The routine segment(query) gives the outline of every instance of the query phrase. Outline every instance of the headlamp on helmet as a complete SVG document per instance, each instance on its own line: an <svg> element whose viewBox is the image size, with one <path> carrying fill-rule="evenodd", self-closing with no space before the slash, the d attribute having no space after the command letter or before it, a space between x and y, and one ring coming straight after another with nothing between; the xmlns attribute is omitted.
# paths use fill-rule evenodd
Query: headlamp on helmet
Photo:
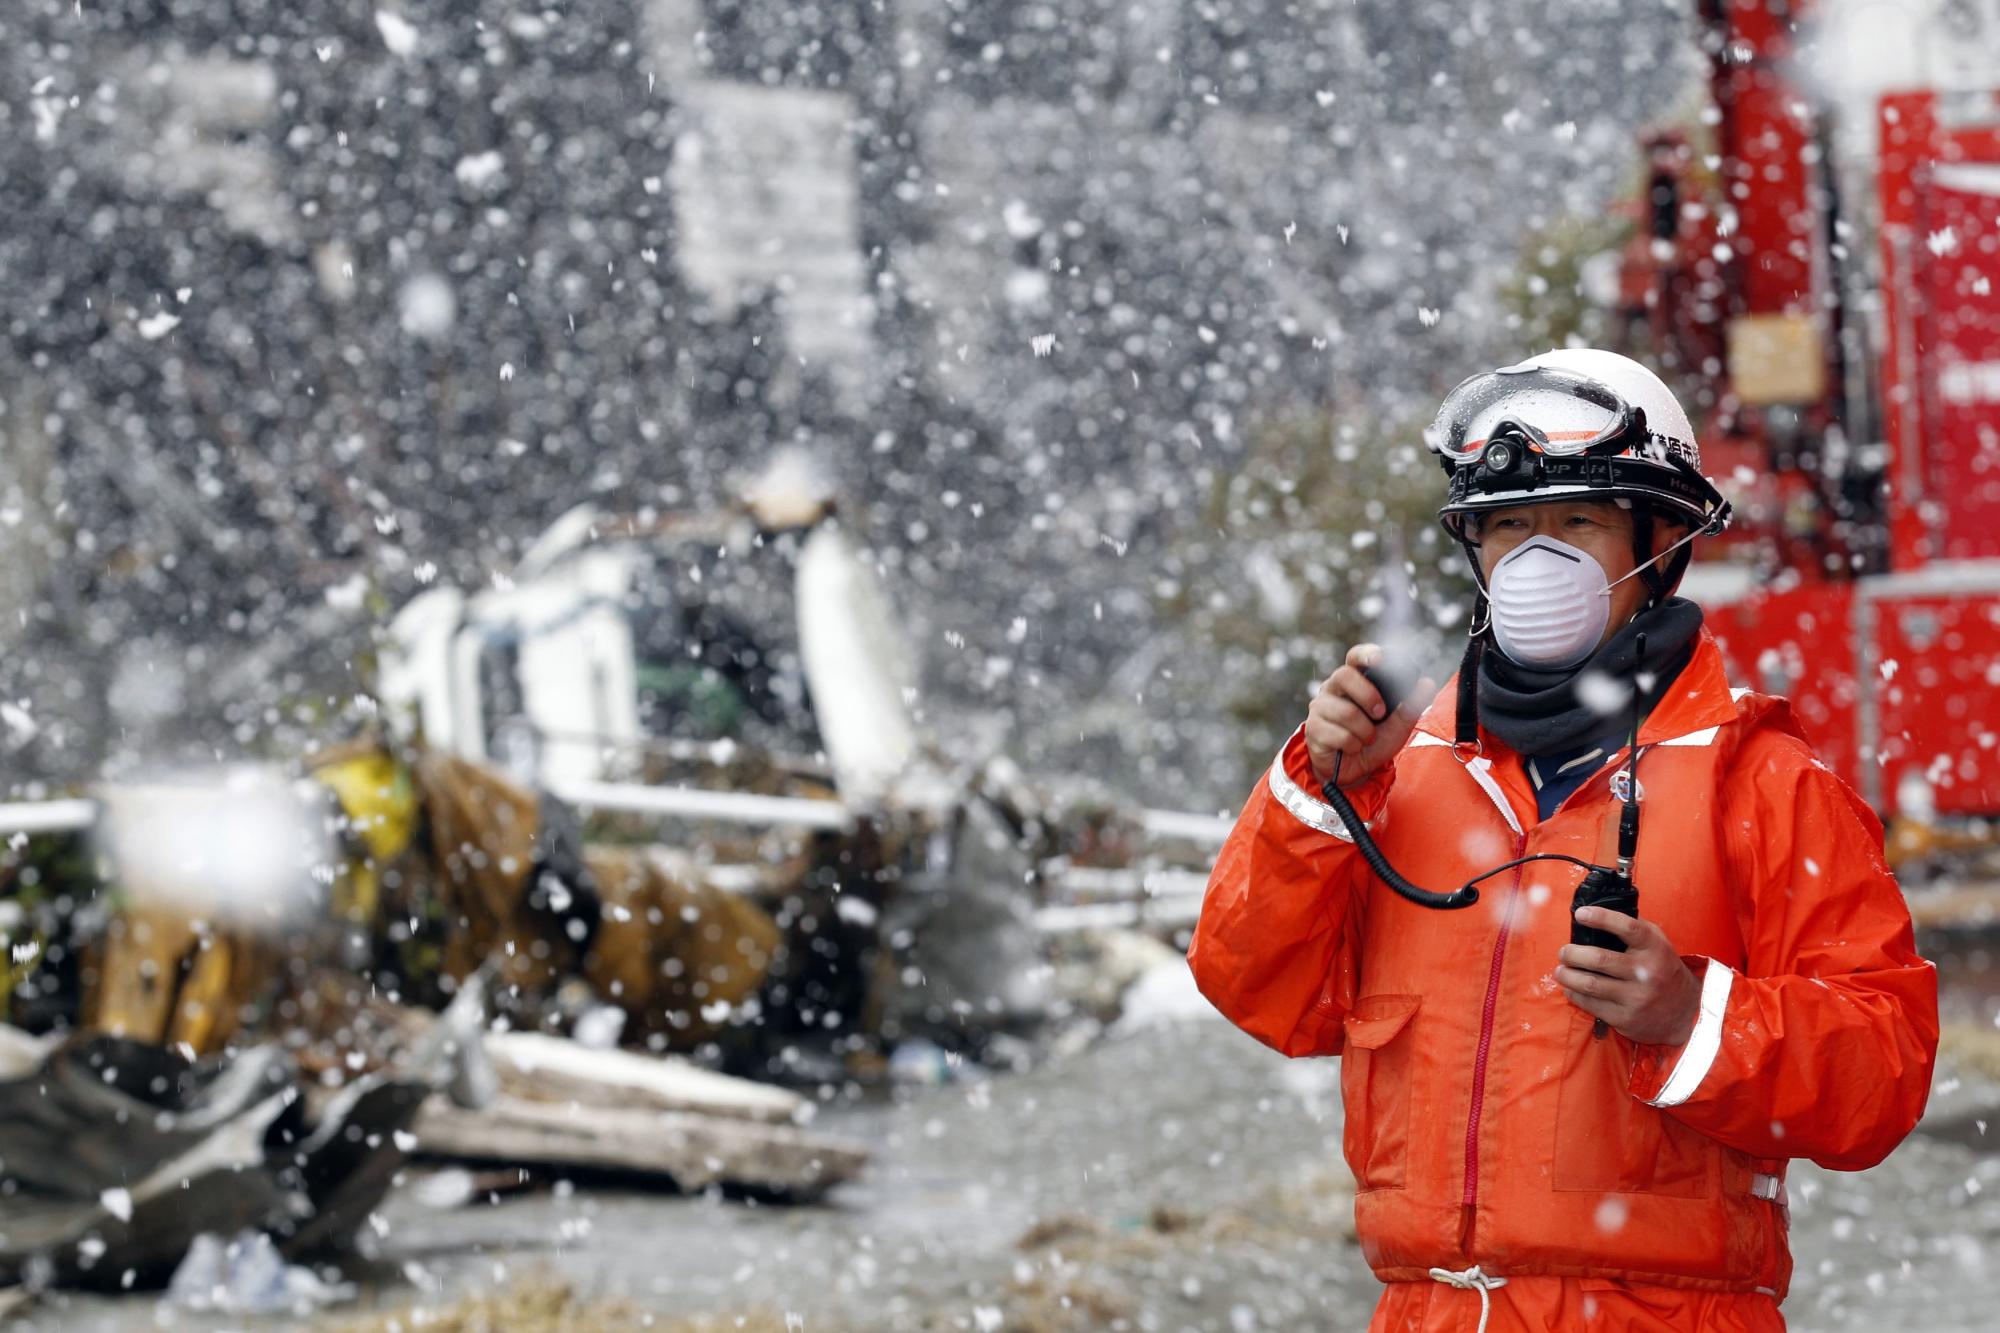
<svg viewBox="0 0 2000 1333"><path fill-rule="evenodd" d="M1461 465L1470 469L1472 486L1482 491L1493 491L1533 489L1540 484L1545 471L1541 461L1543 453L1539 433L1524 423L1506 421L1498 425L1482 443L1475 462Z"/></svg>

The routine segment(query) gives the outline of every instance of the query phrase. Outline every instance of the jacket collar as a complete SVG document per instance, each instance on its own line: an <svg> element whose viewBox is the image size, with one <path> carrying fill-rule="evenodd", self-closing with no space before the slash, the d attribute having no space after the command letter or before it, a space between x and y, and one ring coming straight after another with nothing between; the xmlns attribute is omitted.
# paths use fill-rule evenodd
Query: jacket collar
<svg viewBox="0 0 2000 1333"><path fill-rule="evenodd" d="M1728 682L1722 654L1711 632L1702 628L1692 658L1642 723L1639 740L1644 747L1735 722L1740 712ZM1457 673L1453 673L1419 721L1417 730L1451 744L1456 736ZM1482 726L1480 736L1488 752L1507 747Z"/></svg>

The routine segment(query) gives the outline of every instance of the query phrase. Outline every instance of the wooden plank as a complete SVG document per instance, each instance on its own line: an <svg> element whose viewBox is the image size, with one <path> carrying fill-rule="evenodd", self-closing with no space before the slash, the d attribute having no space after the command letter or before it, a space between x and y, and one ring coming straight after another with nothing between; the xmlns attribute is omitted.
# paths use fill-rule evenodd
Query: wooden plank
<svg viewBox="0 0 2000 1333"><path fill-rule="evenodd" d="M867 1151L862 1146L794 1128L684 1112L557 1106L504 1095L482 1111L467 1111L434 1097L413 1126L420 1154L461 1160L578 1167L664 1177L688 1192L726 1183L811 1198L856 1175L866 1163Z"/></svg>
<svg viewBox="0 0 2000 1333"><path fill-rule="evenodd" d="M621 1109L690 1112L767 1123L789 1124L802 1121L811 1111L810 1103L790 1090L712 1072L685 1061L615 1050L589 1048L563 1038L535 1032L488 1033L483 1042L505 1092L523 1100Z"/></svg>

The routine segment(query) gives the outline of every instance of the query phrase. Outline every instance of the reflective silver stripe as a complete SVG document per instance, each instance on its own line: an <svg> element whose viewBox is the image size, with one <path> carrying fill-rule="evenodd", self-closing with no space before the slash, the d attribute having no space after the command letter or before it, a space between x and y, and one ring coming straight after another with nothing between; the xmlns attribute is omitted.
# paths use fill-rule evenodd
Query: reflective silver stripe
<svg viewBox="0 0 2000 1333"><path fill-rule="evenodd" d="M1695 1092L1719 1053L1723 1019L1734 975L1728 967L1710 958L1703 982L1697 1022L1675 1067L1657 1097L1649 1100L1650 1105L1664 1108L1682 1104Z"/></svg>
<svg viewBox="0 0 2000 1333"><path fill-rule="evenodd" d="M1466 764L1467 770L1489 797L1502 814L1510 827L1517 836L1524 836L1524 830L1506 797L1496 782L1490 775L1491 761L1482 756L1476 756Z"/></svg>
<svg viewBox="0 0 2000 1333"><path fill-rule="evenodd" d="M1467 770L1497 808L1517 836L1523 835L1523 828L1498 784L1490 775L1491 761L1483 756L1476 756L1466 762ZM1452 741L1423 731L1412 733L1409 743L1412 747L1440 747L1457 749Z"/></svg>
<svg viewBox="0 0 2000 1333"><path fill-rule="evenodd" d="M1273 794L1284 808L1307 826L1349 842L1354 841L1339 816L1331 807L1300 788L1285 771L1284 756L1288 743L1274 760L1269 776L1269 783Z"/></svg>
<svg viewBox="0 0 2000 1333"><path fill-rule="evenodd" d="M1752 1178L1751 1187L1752 1196L1763 1200L1783 1202L1784 1198L1784 1183L1777 1175L1766 1173L1755 1173Z"/></svg>

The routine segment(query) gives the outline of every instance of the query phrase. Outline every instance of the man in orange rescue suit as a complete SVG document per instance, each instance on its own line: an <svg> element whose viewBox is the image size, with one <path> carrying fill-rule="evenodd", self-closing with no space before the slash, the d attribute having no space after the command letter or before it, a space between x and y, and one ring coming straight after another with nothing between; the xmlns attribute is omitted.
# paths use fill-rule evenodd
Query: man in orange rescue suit
<svg viewBox="0 0 2000 1333"><path fill-rule="evenodd" d="M1338 1054L1360 1243L1384 1289L1373 1330L1775 1330L1791 1272L1785 1182L1788 1158L1854 1171L1879 1163L1913 1127L1927 1098L1938 1033L1935 970L1914 951L1909 913L1883 860L1879 821L1816 757L1781 699L1731 689L1698 605L1673 595L1697 535L1722 530L1729 508L1702 474L1691 424L1663 383L1636 361L1578 348L1470 379L1448 396L1426 437L1452 479L1441 522L1463 544L1480 583L1465 661L1441 692L1424 680L1386 716L1374 646L1358 645L1324 683L1244 810L1214 869L1189 958L1202 992L1242 1029L1289 1056ZM1590 866L1628 868L1638 913L1571 904ZM1333 803L1340 797L1370 834L1358 843ZM1573 928L1593 929L1605 947L1573 942Z"/></svg>

